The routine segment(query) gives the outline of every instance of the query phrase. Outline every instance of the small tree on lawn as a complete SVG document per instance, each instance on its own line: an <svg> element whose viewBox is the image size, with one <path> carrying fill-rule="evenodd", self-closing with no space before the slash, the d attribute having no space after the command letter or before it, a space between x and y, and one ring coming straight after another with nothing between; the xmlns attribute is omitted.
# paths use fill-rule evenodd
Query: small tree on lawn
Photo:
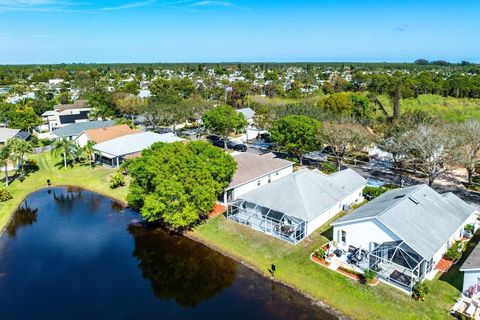
<svg viewBox="0 0 480 320"><path fill-rule="evenodd" d="M55 155L61 154L63 158L64 166L65 170L67 167L67 162L68 158L72 158L76 156L76 146L73 141L69 140L65 138L60 138L62 139L57 140L53 145L52 153Z"/></svg>
<svg viewBox="0 0 480 320"><path fill-rule="evenodd" d="M93 159L95 152L95 151L93 147L95 144L96 143L92 141L88 141L86 145L82 148L82 151L87 159L90 166L90 169L93 170Z"/></svg>
<svg viewBox="0 0 480 320"><path fill-rule="evenodd" d="M317 150L320 145L318 138L321 128L321 122L306 116L294 115L290 115L278 119L274 124L271 131L272 138L281 149L298 157L300 161L300 164L303 164L303 158L306 153Z"/></svg>
<svg viewBox="0 0 480 320"><path fill-rule="evenodd" d="M22 173L23 171L23 164L25 160L26 155L32 153L33 149L31 143L28 142L22 139L17 138L13 138L6 141L9 146L10 153L15 165L16 168L18 165Z"/></svg>
<svg viewBox="0 0 480 320"><path fill-rule="evenodd" d="M5 186L7 187L9 183L8 166L10 159L10 154L9 145L7 144L2 148L0 150L0 167L3 167L4 169L5 181Z"/></svg>
<svg viewBox="0 0 480 320"><path fill-rule="evenodd" d="M417 281L413 286L412 291L412 297L416 300L420 300L424 301L429 293L430 292L430 288L426 282Z"/></svg>
<svg viewBox="0 0 480 320"><path fill-rule="evenodd" d="M221 136L224 142L224 148L227 149L227 140L229 135L246 127L247 123L242 114L236 111L233 107L227 105L223 105L214 108L204 113L202 117L202 120L206 129L210 130L212 132Z"/></svg>

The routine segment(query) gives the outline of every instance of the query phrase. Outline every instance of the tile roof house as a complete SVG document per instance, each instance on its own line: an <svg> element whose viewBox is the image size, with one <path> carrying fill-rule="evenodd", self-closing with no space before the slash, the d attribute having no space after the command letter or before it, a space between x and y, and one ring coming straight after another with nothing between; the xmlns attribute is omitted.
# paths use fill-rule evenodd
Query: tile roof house
<svg viewBox="0 0 480 320"><path fill-rule="evenodd" d="M173 133L159 134L151 132L142 132L122 136L117 138L96 144L93 148L96 152L96 160L104 165L112 167L117 167L124 161L129 158L139 155L143 150L148 148L153 144L158 142L169 143L186 141L185 139L179 138Z"/></svg>
<svg viewBox="0 0 480 320"><path fill-rule="evenodd" d="M406 188L392 190L383 194L349 214L332 223L333 228L333 238L340 246L361 248L369 252L368 268L375 270L381 279L409 292L416 279L421 280L429 277L447 249L452 242L462 238L465 226L469 224L476 224L477 210L456 196L452 193L439 194L427 185L417 185Z"/></svg>
<svg viewBox="0 0 480 320"><path fill-rule="evenodd" d="M290 242L296 243L312 233L319 227L331 219L346 207L363 200L362 191L367 181L357 173L349 168L330 175L326 175L317 170L301 170L288 175L276 181L242 195L229 206L228 218L249 225L256 229Z"/></svg>
<svg viewBox="0 0 480 320"><path fill-rule="evenodd" d="M132 134L139 133L143 131L136 129L131 129L127 124L122 124L120 125L106 127L90 129L83 131L80 135L75 138L76 142L82 147L86 145L88 141L91 141L98 144L107 141L127 135Z"/></svg>

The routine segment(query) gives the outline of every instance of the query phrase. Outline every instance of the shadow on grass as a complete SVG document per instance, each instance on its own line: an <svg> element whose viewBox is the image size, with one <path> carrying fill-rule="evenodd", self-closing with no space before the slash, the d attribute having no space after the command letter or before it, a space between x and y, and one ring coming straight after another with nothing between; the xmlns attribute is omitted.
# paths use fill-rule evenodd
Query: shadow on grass
<svg viewBox="0 0 480 320"><path fill-rule="evenodd" d="M453 286L460 291L462 291L463 285L463 272L460 271L460 268L480 240L480 231L477 231L472 239L468 242L466 246L466 250L462 254L461 259L449 269L449 271L441 275L439 279L448 283Z"/></svg>
<svg viewBox="0 0 480 320"><path fill-rule="evenodd" d="M333 227L329 227L329 228L322 232L321 235L328 239L329 240L333 240Z"/></svg>

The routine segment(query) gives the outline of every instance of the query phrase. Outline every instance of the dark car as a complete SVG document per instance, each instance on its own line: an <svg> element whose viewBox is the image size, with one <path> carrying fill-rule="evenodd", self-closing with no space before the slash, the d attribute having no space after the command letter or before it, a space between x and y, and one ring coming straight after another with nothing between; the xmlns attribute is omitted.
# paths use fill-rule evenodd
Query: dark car
<svg viewBox="0 0 480 320"><path fill-rule="evenodd" d="M214 142L221 141L221 138L217 135L212 134L212 135L207 136L207 140L211 141L212 143Z"/></svg>
<svg viewBox="0 0 480 320"><path fill-rule="evenodd" d="M247 146L243 144L235 144L232 146L231 147L227 145L228 147L236 151L245 152L247 151Z"/></svg>
<svg viewBox="0 0 480 320"><path fill-rule="evenodd" d="M239 144L229 141L227 141L227 147L228 149L232 149L236 151L240 151L243 152L247 151L247 146L243 144ZM212 141L212 144L217 147L221 148L225 148L225 144L224 140L219 140L215 141Z"/></svg>

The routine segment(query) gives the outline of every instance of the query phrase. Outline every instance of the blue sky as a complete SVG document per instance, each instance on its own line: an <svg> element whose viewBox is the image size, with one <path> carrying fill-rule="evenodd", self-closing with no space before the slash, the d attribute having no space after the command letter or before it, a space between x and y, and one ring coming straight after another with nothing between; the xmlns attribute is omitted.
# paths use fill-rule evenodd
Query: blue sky
<svg viewBox="0 0 480 320"><path fill-rule="evenodd" d="M124 0L120 1L66 0L0 0L0 64L22 63L121 62L207 62L230 61L410 61L420 58L480 62L480 0L448 1L405 0L401 1L345 0L288 1L236 0L227 1L183 0Z"/></svg>

